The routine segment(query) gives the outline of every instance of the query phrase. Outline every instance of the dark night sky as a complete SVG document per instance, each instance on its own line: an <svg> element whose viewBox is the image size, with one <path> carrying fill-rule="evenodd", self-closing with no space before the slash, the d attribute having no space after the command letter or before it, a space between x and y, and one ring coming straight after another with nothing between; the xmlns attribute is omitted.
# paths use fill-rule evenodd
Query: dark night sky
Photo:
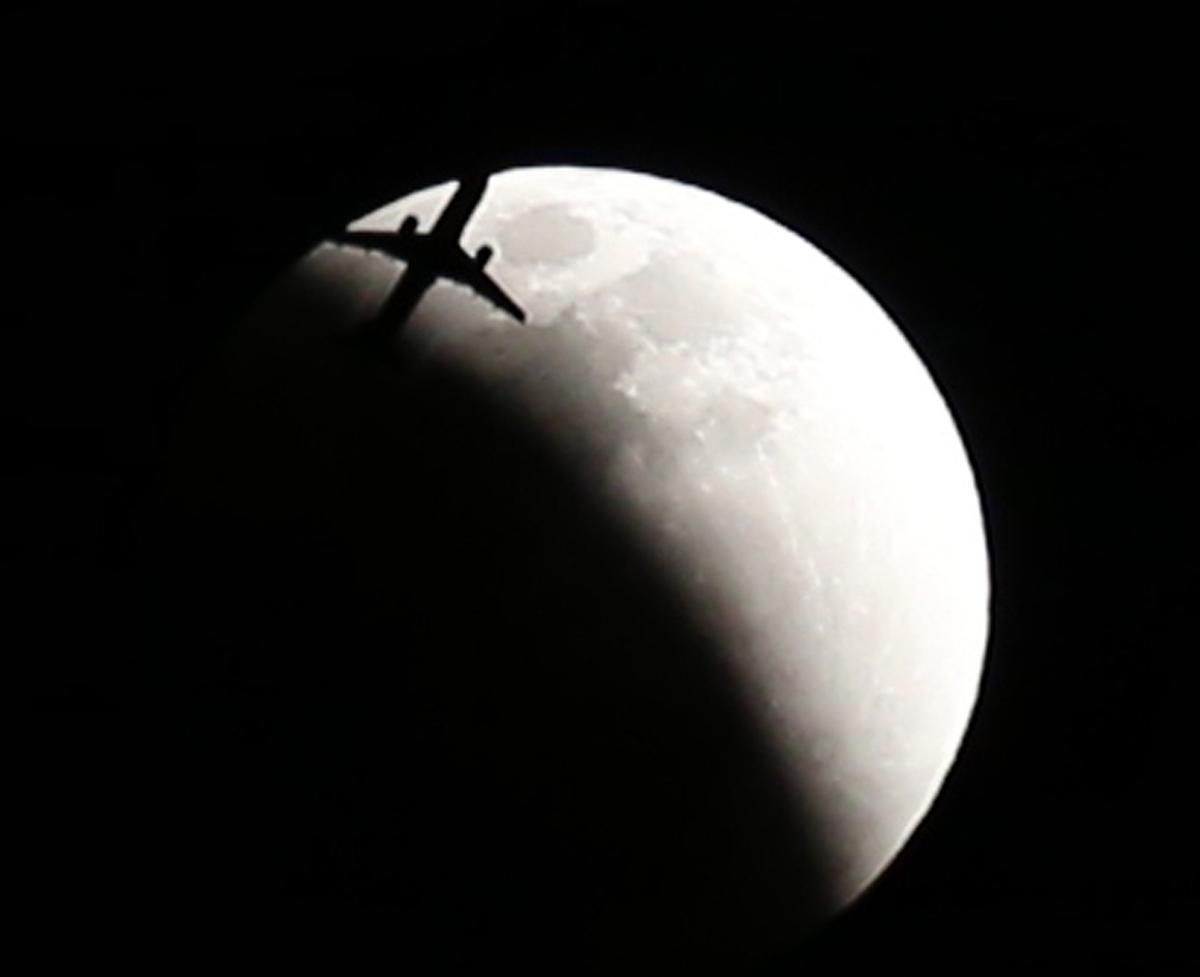
<svg viewBox="0 0 1200 977"><path fill-rule="evenodd" d="M640 12L638 4L588 3L469 14L463 8L380 22L305 23L325 40L300 47L273 23L135 25L161 34L145 45L129 23L78 24L67 39L26 17L27 51L7 66L16 177L6 217L19 253L0 368L5 433L7 648L29 706L16 735L23 830L14 839L33 930L43 941L146 945L136 921L173 897L198 918L217 890L211 876L171 883L155 867L198 829L173 803L187 771L210 763L148 671L140 595L151 575L136 542L185 388L263 285L332 228L411 189L453 177L465 159L504 167L552 162L631 167L698 183L756 207L811 239L864 283L898 321L952 405L981 484L994 562L994 627L980 705L944 793L891 873L820 938L770 964L765 974L820 973L881 963L942 967L1088 966L1113 960L1132 972L1184 954L1183 922L1197 911L1193 843L1184 839L1195 768L1181 672L1195 642L1182 617L1195 577L1183 554L1187 382L1183 332L1195 314L1167 296L1178 260L1179 164L1169 146L1182 117L1162 31L1131 24L891 22L863 32L844 20Z"/></svg>

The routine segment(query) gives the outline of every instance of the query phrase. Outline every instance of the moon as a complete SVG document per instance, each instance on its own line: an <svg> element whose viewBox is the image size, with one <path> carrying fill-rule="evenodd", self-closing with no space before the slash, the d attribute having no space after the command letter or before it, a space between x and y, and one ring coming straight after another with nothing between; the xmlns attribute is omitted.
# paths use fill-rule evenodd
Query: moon
<svg viewBox="0 0 1200 977"><path fill-rule="evenodd" d="M673 949L719 945L741 960L817 925L854 900L886 869L932 804L961 744L979 689L989 622L988 557L978 489L953 417L929 373L879 303L831 259L783 225L718 194L660 177L601 168L536 167L497 173L463 234L464 248L494 247L489 273L525 307L528 322L519 324L462 286L441 279L426 293L397 341L400 366L357 359L337 339L358 330L381 305L403 268L384 256L323 242L268 292L230 343L223 390L242 389L242 404L284 403L307 424L300 453L347 472L347 446L406 419L392 389L419 389L425 377L451 376L512 416L629 536L714 657L716 696L736 699L769 760L769 791L738 777L754 764L725 756L718 734L687 739L678 749L718 779L667 814L621 808L628 819L664 817L687 852L669 865L708 865L723 881L681 921L629 923L639 948L660 941ZM238 421L252 450L223 475L190 471L187 491L238 496L237 505L286 510L303 478L263 490L231 473L239 463L277 470L279 410L258 410L273 421ZM670 698L685 695L691 666L682 654L649 681L662 703L646 705L636 666L603 680L609 712L641 708L647 725L680 723ZM449 182L405 196L352 224L355 229L392 230L410 213L427 229L455 190ZM595 660L649 660L662 653L660 636L615 639ZM607 770L606 791L626 789L601 758L608 747L589 741L565 776L586 793L589 761ZM681 891L658 867L627 876L660 887L643 914L668 916ZM756 824L769 814L779 846L764 853L718 825ZM452 449L429 436L405 441L403 462L429 479L420 452L467 451L451 432ZM821 877L819 899L804 901L784 882L790 863ZM462 509L487 509L504 476L499 465L492 483L476 485ZM550 544L531 557L538 580L563 572ZM587 739L586 723L545 706L568 726L543 736ZM598 619L611 612L608 595L572 595ZM564 640L553 668L571 669L573 644ZM808 861L787 847L789 833L807 839ZM358 482L349 495L380 491Z"/></svg>

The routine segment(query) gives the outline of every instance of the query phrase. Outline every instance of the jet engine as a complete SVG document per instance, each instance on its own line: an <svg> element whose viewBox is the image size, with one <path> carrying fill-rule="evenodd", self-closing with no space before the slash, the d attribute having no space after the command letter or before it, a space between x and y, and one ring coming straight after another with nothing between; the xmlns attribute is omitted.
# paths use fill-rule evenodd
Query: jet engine
<svg viewBox="0 0 1200 977"><path fill-rule="evenodd" d="M483 270L494 253L492 248L485 245L480 247L476 252L474 260L478 269Z"/></svg>

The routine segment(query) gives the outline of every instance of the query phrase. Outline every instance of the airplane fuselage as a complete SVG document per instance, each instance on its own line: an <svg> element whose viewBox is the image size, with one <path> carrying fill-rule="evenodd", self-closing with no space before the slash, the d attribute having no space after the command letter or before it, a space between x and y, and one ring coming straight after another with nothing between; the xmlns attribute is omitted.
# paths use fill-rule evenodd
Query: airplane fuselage
<svg viewBox="0 0 1200 977"><path fill-rule="evenodd" d="M432 233L416 232L405 240L403 255L397 255L410 266L417 265L438 269L437 277L456 277L456 273L464 276L476 269L483 269L490 259L492 252L490 248L482 247L473 256L462 248L456 241L446 239Z"/></svg>
<svg viewBox="0 0 1200 977"><path fill-rule="evenodd" d="M417 215L409 214L395 231L349 231L339 237L341 242L386 254L404 264L404 271L369 332L385 336L408 319L425 291L439 279L449 279L467 287L518 321L525 321L525 312L484 270L494 253L492 247L480 246L472 256L460 246L459 239L468 220L482 196L487 182L486 176L462 180L453 196L429 231L420 231Z"/></svg>

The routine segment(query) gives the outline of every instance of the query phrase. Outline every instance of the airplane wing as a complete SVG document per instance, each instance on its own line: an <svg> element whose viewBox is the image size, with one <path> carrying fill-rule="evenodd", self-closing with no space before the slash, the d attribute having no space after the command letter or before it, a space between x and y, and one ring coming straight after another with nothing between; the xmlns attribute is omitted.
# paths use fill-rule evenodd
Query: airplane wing
<svg viewBox="0 0 1200 977"><path fill-rule="evenodd" d="M476 266L472 265L468 268L443 273L443 274L467 286L482 297L488 300L520 322L525 322L526 313L486 272Z"/></svg>
<svg viewBox="0 0 1200 977"><path fill-rule="evenodd" d="M463 178L450 201L441 212L430 234L434 237L457 242L467 221L478 205L486 189L489 177L485 172Z"/></svg>
<svg viewBox="0 0 1200 977"><path fill-rule="evenodd" d="M354 246L368 250L380 251L406 262L411 260L411 252L408 242L397 233L392 231L346 231L334 237L335 243Z"/></svg>

